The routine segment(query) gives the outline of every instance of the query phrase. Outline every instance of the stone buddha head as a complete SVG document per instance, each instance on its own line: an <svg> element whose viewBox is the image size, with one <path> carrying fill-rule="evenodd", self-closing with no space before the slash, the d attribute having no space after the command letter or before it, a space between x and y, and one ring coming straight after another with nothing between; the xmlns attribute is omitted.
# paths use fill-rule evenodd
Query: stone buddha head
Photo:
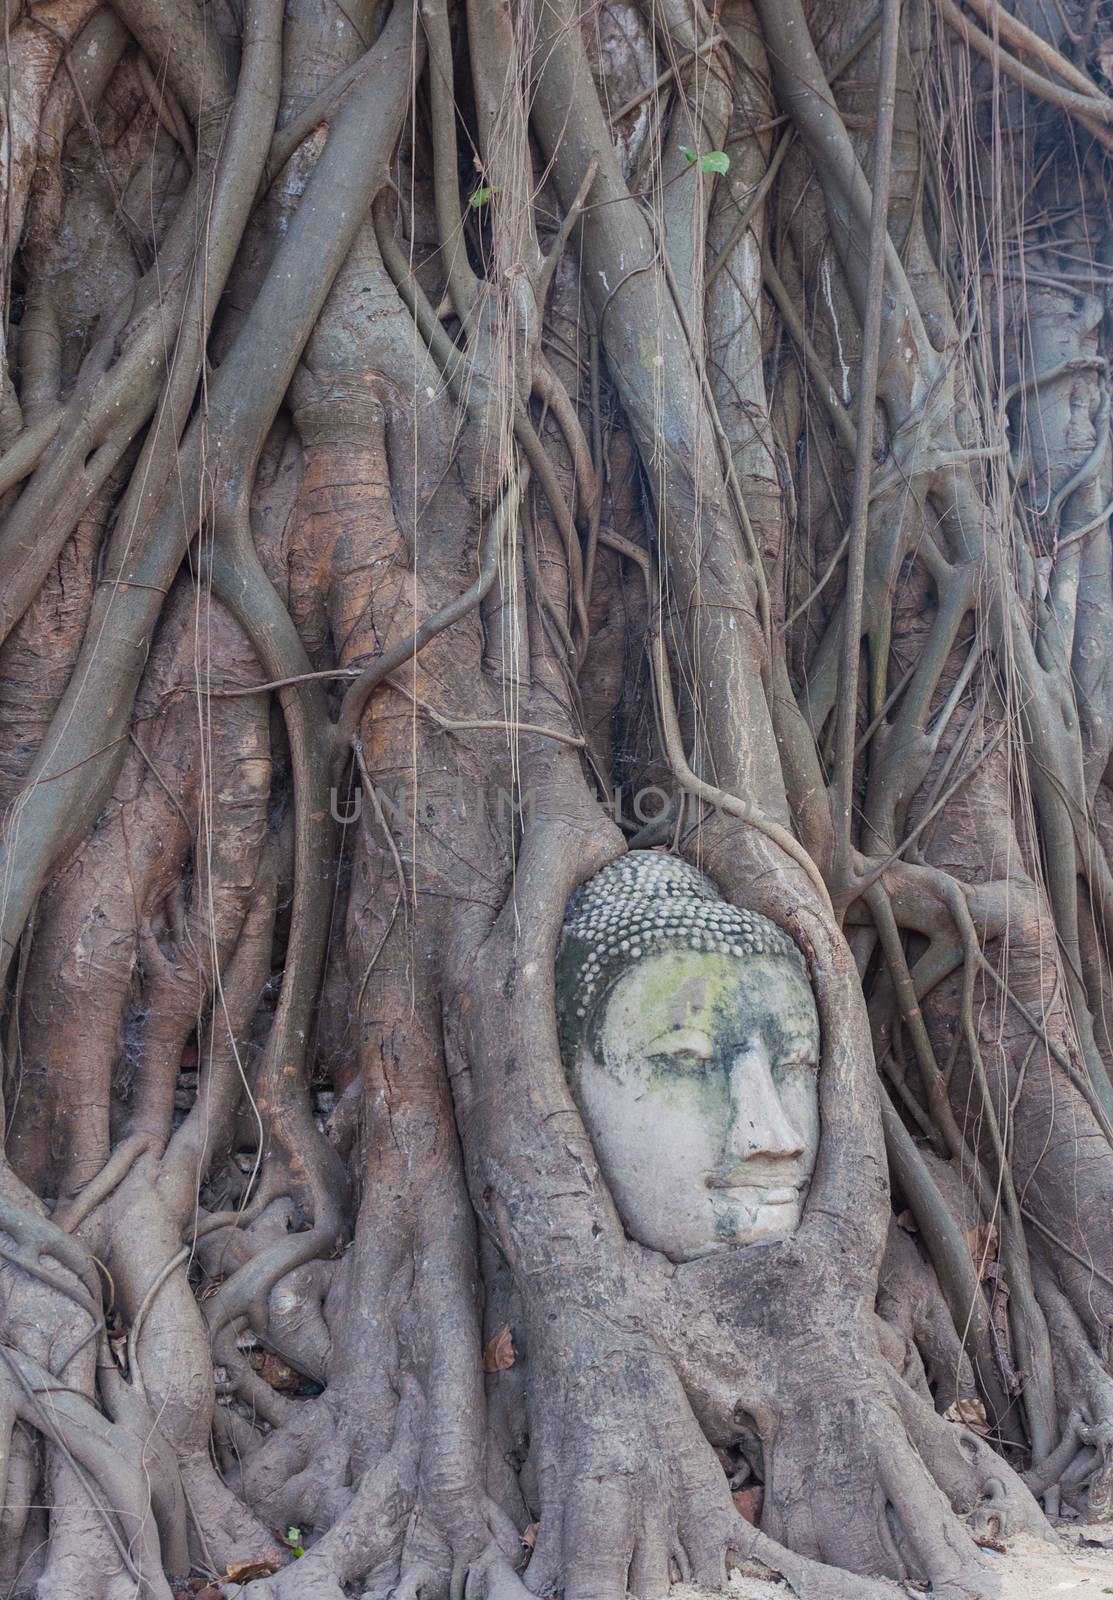
<svg viewBox="0 0 1113 1600"><path fill-rule="evenodd" d="M819 1144L818 1069L821 1029L803 959L793 942L767 918L730 906L705 876L677 857L655 851L633 851L590 879L569 901L558 955L557 992L562 1054L569 1082L615 1204L630 1238L681 1263L729 1246L782 1239L799 1227Z"/></svg>

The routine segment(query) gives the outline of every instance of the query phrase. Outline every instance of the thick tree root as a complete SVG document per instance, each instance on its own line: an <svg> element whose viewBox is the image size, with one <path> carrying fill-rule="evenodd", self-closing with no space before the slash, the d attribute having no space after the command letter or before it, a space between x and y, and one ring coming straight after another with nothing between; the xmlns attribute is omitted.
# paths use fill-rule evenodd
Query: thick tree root
<svg viewBox="0 0 1113 1600"><path fill-rule="evenodd" d="M982 1392L1003 1448L1047 1502L1097 1516L1113 1499L1113 1110L1110 993L1113 703L1107 250L1087 257L1087 203L1109 204L1090 151L1055 116L1107 117L1095 5L1041 12L1039 34L998 6L1001 40L968 29L993 71L954 105L964 54L938 48L930 8L883 0L882 42L858 3L433 0L214 0L43 0L7 15L7 219L0 275L0 715L5 996L0 1213L0 1586L35 1586L36 1600L168 1600L168 1574L266 1556L286 1564L258 1587L279 1600L654 1599L678 1579L722 1589L731 1561L757 1562L811 1600L881 1600L903 1582L958 1600L994 1592L975 1540L1047 1528L1029 1489L983 1439L937 1414ZM678 1267L629 1239L562 1071L552 974L569 892L624 848L620 801L645 778L665 786L662 816L636 837L700 860L731 900L773 916L805 955L821 1020L820 1151L794 1237ZM926 1252L893 1227L870 1038L895 1095L881 1102L897 1188L914 1189L923 1137L973 1186L971 1226L907 1192ZM347 770L368 812L339 843L330 785ZM763 1485L762 1530L739 1519L731 1481ZM528 799L520 815L485 806L491 788ZM855 456L852 534L840 495ZM996 1260L969 1235L994 1225Z"/></svg>

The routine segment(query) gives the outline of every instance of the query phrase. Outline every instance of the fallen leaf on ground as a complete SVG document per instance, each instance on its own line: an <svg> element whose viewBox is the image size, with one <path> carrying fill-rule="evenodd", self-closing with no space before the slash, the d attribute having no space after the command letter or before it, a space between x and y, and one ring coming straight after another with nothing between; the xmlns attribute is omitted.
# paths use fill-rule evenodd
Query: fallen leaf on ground
<svg viewBox="0 0 1113 1600"><path fill-rule="evenodd" d="M515 1364L516 1355L509 1326L505 1324L487 1344L483 1353L482 1364L484 1372L493 1373L509 1369Z"/></svg>
<svg viewBox="0 0 1113 1600"><path fill-rule="evenodd" d="M268 1558L231 1563L226 1568L226 1576L229 1581L245 1583L255 1579L267 1577L279 1571L281 1564L276 1560Z"/></svg>

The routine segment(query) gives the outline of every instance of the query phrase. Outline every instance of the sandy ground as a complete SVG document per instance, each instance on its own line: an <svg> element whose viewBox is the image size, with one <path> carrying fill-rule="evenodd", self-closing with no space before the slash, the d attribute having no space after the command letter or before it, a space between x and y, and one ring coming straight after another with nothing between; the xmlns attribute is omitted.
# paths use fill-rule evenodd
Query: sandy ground
<svg viewBox="0 0 1113 1600"><path fill-rule="evenodd" d="M1057 1595L1113 1595L1113 1549L1098 1549L1079 1546L1080 1538L1113 1542L1113 1526L1105 1524L1062 1534L1062 1548L1058 1550L1026 1534L1010 1541L1006 1555L986 1555L1001 1575L1001 1593L1005 1600L1034 1600L1038 1597Z"/></svg>
<svg viewBox="0 0 1113 1600"><path fill-rule="evenodd" d="M1071 1597L1113 1595L1113 1523L1061 1528L1059 1547L1022 1534L1009 1541L1005 1554L985 1551L986 1568L997 1577L997 1585L986 1591L1002 1600L1051 1600L1060 1595ZM792 1600L788 1585L734 1573L729 1591L734 1600ZM684 1585L671 1590L671 1600L711 1600L704 1591ZM913 1595L923 1597L924 1592L893 1585L893 1600L910 1600ZM1110 1544L1108 1549L1083 1546L1082 1539Z"/></svg>

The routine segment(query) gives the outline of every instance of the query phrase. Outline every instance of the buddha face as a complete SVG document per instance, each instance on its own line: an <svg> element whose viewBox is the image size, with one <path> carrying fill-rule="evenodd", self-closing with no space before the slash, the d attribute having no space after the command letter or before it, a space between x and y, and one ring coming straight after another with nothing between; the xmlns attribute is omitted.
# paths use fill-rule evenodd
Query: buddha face
<svg viewBox="0 0 1113 1600"><path fill-rule="evenodd" d="M819 1024L811 987L797 963L778 955L732 955L675 948L633 962L599 1001L603 1014L578 1036L570 1069L572 1088L612 1195L630 1237L680 1263L726 1247L782 1238L798 1228L819 1145L818 1086Z"/></svg>

